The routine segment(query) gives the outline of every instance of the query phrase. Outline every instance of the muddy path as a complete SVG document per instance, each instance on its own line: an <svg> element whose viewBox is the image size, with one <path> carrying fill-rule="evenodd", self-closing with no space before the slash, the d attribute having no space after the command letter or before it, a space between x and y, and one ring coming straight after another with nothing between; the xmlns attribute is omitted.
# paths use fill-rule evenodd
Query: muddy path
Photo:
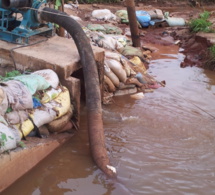
<svg viewBox="0 0 215 195"><path fill-rule="evenodd" d="M212 45L204 39L197 38L195 34L190 31L188 25L181 27L169 27L165 25L155 25L147 28L143 28L139 29L140 33L141 43L143 47L149 43L166 46L172 46L176 44L183 49L182 53L186 56L184 62L182 62L181 67L194 66L203 67L208 57L208 49L206 49ZM187 1L159 1L153 2L153 1L149 3L145 2L136 4L136 10L141 10L148 11L156 9L160 9L164 12L162 13L169 12L169 16L174 17L180 17L184 19L187 23L191 20L197 18L199 14L206 10L211 11L211 20L213 19L215 4L202 4L198 7L199 6L194 7ZM125 24L121 24L115 21L99 21L91 18L91 14L93 10L98 9L109 9L113 13L119 10L126 10L126 6L124 2L118 4L80 4L78 9L66 9L65 11L70 15L75 15L81 18L84 26L90 23L98 23L96 24L110 23L121 28L124 34L129 27L129 26ZM211 21L213 24L215 27L215 22Z"/></svg>

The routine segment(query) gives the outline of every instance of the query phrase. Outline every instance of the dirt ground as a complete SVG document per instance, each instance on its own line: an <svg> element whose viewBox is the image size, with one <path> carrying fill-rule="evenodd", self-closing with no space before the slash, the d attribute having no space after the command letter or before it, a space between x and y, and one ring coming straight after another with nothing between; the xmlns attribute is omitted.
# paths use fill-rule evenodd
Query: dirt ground
<svg viewBox="0 0 215 195"><path fill-rule="evenodd" d="M210 45L203 39L196 39L196 35L190 32L188 26L180 27L154 26L140 29L141 39L142 43L145 44L149 43L167 45L171 46L176 43L185 50L183 52L186 57L184 61L181 65L181 67L190 66L198 66L202 67L207 57L207 49ZM142 10L147 11L149 10L160 9L164 12L168 11L171 17L180 17L184 18L187 23L192 19L198 17L198 15L208 8L209 10L213 10L215 6L214 4L205 4L201 3L201 6L194 6L189 3L189 1L151 1L147 3L136 3L136 10ZM99 21L92 19L91 14L93 10L98 9L109 9L114 14L117 10L126 9L126 6L124 2L117 4L79 4L79 9L64 9L70 15L74 15L78 16L83 20L82 24L85 25L89 23L110 23L110 21ZM121 24L112 21L111 23L119 27L124 31L129 26L125 24ZM215 16L215 12L211 12L213 17L214 14ZM213 25L215 26L215 21L211 21L214 23Z"/></svg>

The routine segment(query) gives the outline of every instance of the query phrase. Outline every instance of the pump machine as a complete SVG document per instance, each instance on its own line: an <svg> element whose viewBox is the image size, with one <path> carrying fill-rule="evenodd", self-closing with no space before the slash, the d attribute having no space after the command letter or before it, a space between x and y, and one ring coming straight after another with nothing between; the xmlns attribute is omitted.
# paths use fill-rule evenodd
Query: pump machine
<svg viewBox="0 0 215 195"><path fill-rule="evenodd" d="M0 0L0 40L2 40L13 43L22 44L28 44L29 42L30 37L36 35L42 35L51 36L53 32L53 26L50 22L41 21L39 16L40 12L43 8L47 6L47 4L46 0Z"/></svg>

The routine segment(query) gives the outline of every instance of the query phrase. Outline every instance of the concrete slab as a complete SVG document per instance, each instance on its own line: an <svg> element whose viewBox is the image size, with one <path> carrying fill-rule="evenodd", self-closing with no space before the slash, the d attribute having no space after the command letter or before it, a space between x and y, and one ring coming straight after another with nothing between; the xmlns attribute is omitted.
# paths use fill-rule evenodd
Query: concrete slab
<svg viewBox="0 0 215 195"><path fill-rule="evenodd" d="M72 39L67 39L56 36L48 39L43 37L37 38L32 45L24 47L23 46L0 41L0 67L4 70L10 70L15 67L19 70L25 71L23 70L29 69L33 71L48 68L54 70L58 75L62 84L69 89L71 97L71 101L75 109L73 118L72 119L74 123L79 124L80 108L80 78L77 78L70 76L76 71L81 69L80 58L75 44ZM73 135L64 133L54 136L53 134L50 138L44 139L37 139L37 142L28 138L27 149L11 151L9 155L5 154L0 156L0 192L17 180L21 176L31 169L38 163ZM93 50L99 73L100 79L101 91L103 86L103 72L104 68L103 64L104 60L104 50L97 47L93 47Z"/></svg>
<svg viewBox="0 0 215 195"><path fill-rule="evenodd" d="M50 68L56 71L59 71L60 78L66 78L70 76L75 71L81 68L80 59L76 46L73 40L55 36L54 37L47 39L42 38L35 40L35 43L30 43L33 45L26 46L22 46L5 42L0 40L0 57L9 61L13 63L11 56L11 52L13 53L13 57L18 67L16 67L23 70L28 69L37 70L46 68ZM98 47L92 47L96 61L100 62L104 60L104 50ZM58 69L62 69L61 71Z"/></svg>
<svg viewBox="0 0 215 195"><path fill-rule="evenodd" d="M64 143L70 139L73 135L74 134L64 133L56 135L52 135L48 138L43 139L37 138L27 138L27 141L24 141L27 147L23 149L19 148L16 149L7 154L1 154L0 157L0 193L8 187L18 179L39 163L42 160L55 150L57 148Z"/></svg>

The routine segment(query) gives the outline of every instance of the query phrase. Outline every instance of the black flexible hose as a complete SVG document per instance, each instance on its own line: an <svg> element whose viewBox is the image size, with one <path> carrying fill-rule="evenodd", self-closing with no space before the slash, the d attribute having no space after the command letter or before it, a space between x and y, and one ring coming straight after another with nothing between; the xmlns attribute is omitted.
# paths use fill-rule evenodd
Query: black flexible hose
<svg viewBox="0 0 215 195"><path fill-rule="evenodd" d="M94 160L98 167L110 177L114 177L116 175L106 166L110 164L105 144L103 125L102 117L101 96L99 84L99 80L97 66L94 58L94 54L88 39L86 35L81 27L74 19L70 17L65 13L46 7L40 14L41 19L48 22L55 23L63 27L72 37L77 47L79 53L84 75L86 96L87 115L88 119L88 127L90 146L92 155Z"/></svg>

